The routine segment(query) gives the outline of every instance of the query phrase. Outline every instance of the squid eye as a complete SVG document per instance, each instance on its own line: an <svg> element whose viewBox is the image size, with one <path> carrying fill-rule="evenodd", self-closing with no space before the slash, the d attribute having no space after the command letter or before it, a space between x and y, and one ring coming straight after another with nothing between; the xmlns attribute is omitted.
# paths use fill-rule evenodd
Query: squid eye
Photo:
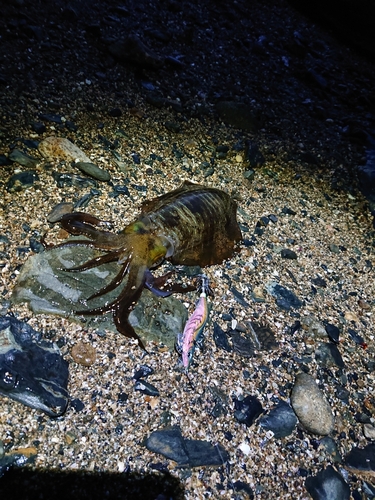
<svg viewBox="0 0 375 500"><path fill-rule="evenodd" d="M171 239L163 235L162 235L160 236L159 236L161 241L163 245L167 250L166 255L165 253L165 258L171 257L174 253L174 245Z"/></svg>

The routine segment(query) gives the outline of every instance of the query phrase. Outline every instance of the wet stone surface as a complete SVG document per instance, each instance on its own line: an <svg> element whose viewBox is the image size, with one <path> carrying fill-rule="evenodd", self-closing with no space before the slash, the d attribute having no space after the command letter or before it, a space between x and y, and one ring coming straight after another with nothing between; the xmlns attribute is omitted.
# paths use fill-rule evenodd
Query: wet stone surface
<svg viewBox="0 0 375 500"><path fill-rule="evenodd" d="M82 318L74 314L75 309L85 310L98 307L112 300L119 294L121 289L111 292L104 297L88 301L84 300L103 287L105 282L109 283L119 270L116 263L107 264L84 272L70 272L66 270L100 254L86 246L78 245L76 246L52 249L32 256L23 267L18 279L12 298L14 302L28 302L35 313L44 313L70 317L76 321L83 321L85 325L117 331L112 319L111 314L90 316ZM173 350L177 332L182 331L184 323L187 318L187 310L179 301L172 297L159 298L147 290L144 290L138 304L129 316L130 323L145 341L158 340Z"/></svg>
<svg viewBox="0 0 375 500"><path fill-rule="evenodd" d="M332 466L328 466L327 468L319 472L316 476L306 478L306 488L313 500L349 500L350 496L350 489L341 474L336 471Z"/></svg>
<svg viewBox="0 0 375 500"><path fill-rule="evenodd" d="M9 316L0 316L0 394L42 411L53 417L61 416L66 410L69 398L67 389L68 377L68 363L63 359L57 346L43 340L40 335L27 324Z"/></svg>

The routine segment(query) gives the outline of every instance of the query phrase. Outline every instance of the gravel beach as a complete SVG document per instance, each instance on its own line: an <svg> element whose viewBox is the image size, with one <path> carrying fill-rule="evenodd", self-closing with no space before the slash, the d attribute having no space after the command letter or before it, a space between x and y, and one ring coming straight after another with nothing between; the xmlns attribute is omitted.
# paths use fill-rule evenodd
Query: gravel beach
<svg viewBox="0 0 375 500"><path fill-rule="evenodd" d="M360 167L367 164L375 122L375 65L335 39L284 2L198 2L53 2L46 4L24 0L4 5L0 44L0 315L25 322L58 348L69 365L69 405L57 418L0 395L0 493L3 498L43 498L62 491L71 498L228 499L375 499L375 461L364 469L349 455L354 447L370 458L375 437L375 354L373 316L375 304L373 207L360 176ZM179 187L185 180L220 189L231 195L238 205L237 218L243 238L232 258L204 269L215 295L208 298L210 311L202 345L196 348L187 378L171 345L145 339L147 350L103 324L31 311L27 303L16 301L14 292L26 261L49 246L62 243L69 236L49 215L58 204L111 222L115 233L137 218L142 203ZM173 296L192 314L199 295L194 291ZM49 144L47 137L65 138L77 147L70 153ZM190 284L199 270L184 269L170 280ZM1 356L7 349L0 343L0 394L9 390ZM159 277L173 267L165 262L153 272Z"/></svg>

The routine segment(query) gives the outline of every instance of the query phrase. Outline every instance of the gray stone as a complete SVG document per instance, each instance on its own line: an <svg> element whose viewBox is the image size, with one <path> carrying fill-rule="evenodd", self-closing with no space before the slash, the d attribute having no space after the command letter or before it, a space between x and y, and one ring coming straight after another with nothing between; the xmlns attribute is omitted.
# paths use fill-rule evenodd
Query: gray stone
<svg viewBox="0 0 375 500"><path fill-rule="evenodd" d="M327 435L331 433L334 427L334 417L330 406L323 394L316 384L314 379L311 375L304 373L299 373L296 377L295 384L292 391L291 398L291 404L300 422L309 432L320 435Z"/></svg>
<svg viewBox="0 0 375 500"><path fill-rule="evenodd" d="M39 162L39 160L35 158L30 156L23 152L17 149L15 149L10 153L9 158L10 160L30 169L35 168L35 167Z"/></svg>
<svg viewBox="0 0 375 500"><path fill-rule="evenodd" d="M88 175L99 181L108 182L111 178L109 173L105 170L102 169L96 165L92 163L88 162L77 162L75 165L77 168L87 175Z"/></svg>
<svg viewBox="0 0 375 500"><path fill-rule="evenodd" d="M118 272L119 268L116 262L103 265L81 272L70 272L66 269L76 266L100 254L100 252L82 245L75 245L65 247L55 248L29 257L22 268L12 295L12 301L16 303L27 302L34 313L43 313L64 316L79 322L83 322L88 326L94 328L104 328L117 332L111 315L79 317L73 314L73 310L87 310L99 307L115 299L122 289L121 285L113 291L101 297L88 301L86 299L111 281ZM187 310L180 301L172 297L160 298L145 289L138 303L129 316L130 323L142 340L160 342L174 350L176 334L183 331L183 327L187 319Z"/></svg>

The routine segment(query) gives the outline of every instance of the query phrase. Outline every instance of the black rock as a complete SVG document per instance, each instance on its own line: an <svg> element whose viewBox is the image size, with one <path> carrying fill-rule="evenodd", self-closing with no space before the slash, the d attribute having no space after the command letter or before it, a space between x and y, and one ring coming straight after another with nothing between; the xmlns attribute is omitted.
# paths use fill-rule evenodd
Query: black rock
<svg viewBox="0 0 375 500"><path fill-rule="evenodd" d="M281 250L280 254L282 258L293 260L297 259L297 253L292 250L286 248Z"/></svg>
<svg viewBox="0 0 375 500"><path fill-rule="evenodd" d="M231 293L232 293L235 299L241 306L246 307L250 307L250 304L245 300L244 295L240 292L234 287L232 286L230 289Z"/></svg>
<svg viewBox="0 0 375 500"><path fill-rule="evenodd" d="M4 154L0 154L0 166L2 166L11 165L12 163L10 159L5 155Z"/></svg>
<svg viewBox="0 0 375 500"><path fill-rule="evenodd" d="M232 349L228 341L228 338L226 333L216 322L214 325L214 329L213 336L216 347L217 347L224 350L228 352L230 352Z"/></svg>
<svg viewBox="0 0 375 500"><path fill-rule="evenodd" d="M180 467L191 467L214 466L224 465L228 458L228 454L224 448L219 444L214 446L207 441L193 440L185 439L182 435L181 430L177 427L160 430L152 432L146 441L146 447L151 451L161 454L167 458L177 462Z"/></svg>
<svg viewBox="0 0 375 500"><path fill-rule="evenodd" d="M254 167L258 167L263 165L265 163L265 159L263 155L259 149L258 145L252 141L248 140L247 142L246 140L245 151L245 161L249 162L250 166L254 168Z"/></svg>
<svg viewBox="0 0 375 500"><path fill-rule="evenodd" d="M134 386L134 390L139 391L147 395L156 397L159 396L159 392L157 388L148 382L147 382L143 380L137 380Z"/></svg>
<svg viewBox="0 0 375 500"><path fill-rule="evenodd" d="M93 187L97 187L97 182L93 179L92 179L74 174L53 172L52 175L56 183L59 188L65 187L71 187L73 186L81 189L93 186Z"/></svg>
<svg viewBox="0 0 375 500"><path fill-rule="evenodd" d="M258 417L262 414L263 410L262 406L259 400L254 396L249 395L242 400L235 399L235 411L234 415L237 421L241 423L245 423L247 426L251 426Z"/></svg>
<svg viewBox="0 0 375 500"><path fill-rule="evenodd" d="M18 192L31 187L34 183L34 182L39 180L39 176L37 175L36 171L27 171L14 174L10 178L6 184L6 188L8 192Z"/></svg>
<svg viewBox="0 0 375 500"><path fill-rule="evenodd" d="M62 119L60 115L57 115L46 113L42 114L40 114L39 117L42 120L49 122L60 124L62 124Z"/></svg>
<svg viewBox="0 0 375 500"><path fill-rule="evenodd" d="M154 372L153 368L147 365L141 365L138 370L134 372L133 378L136 380L140 380L138 379L144 378L154 373Z"/></svg>
<svg viewBox="0 0 375 500"><path fill-rule="evenodd" d="M122 115L122 110L119 108L113 108L108 111L109 116L114 117L121 117Z"/></svg>
<svg viewBox="0 0 375 500"><path fill-rule="evenodd" d="M261 418L260 425L267 430L271 430L274 434L274 438L281 438L290 435L293 431L297 423L297 418L293 410L289 404L283 401L281 401L276 407L270 410L269 414Z"/></svg>
<svg viewBox="0 0 375 500"><path fill-rule="evenodd" d="M360 472L370 473L374 478L375 474L375 444L369 444L363 448L353 447L349 454L345 457L344 462L346 466L353 470Z"/></svg>
<svg viewBox="0 0 375 500"><path fill-rule="evenodd" d="M312 278L311 281L315 286L319 286L320 287L325 288L327 287L327 283L324 279L320 277L315 277L317 278Z"/></svg>
<svg viewBox="0 0 375 500"><path fill-rule="evenodd" d="M308 492L314 500L349 500L350 496L350 489L343 477L331 466L326 467L328 468L322 470L315 476L311 476L306 479L305 485Z"/></svg>
<svg viewBox="0 0 375 500"><path fill-rule="evenodd" d="M350 328L348 328L348 333L352 340L357 344L362 346L363 347L367 347L367 345L364 340L362 336L357 333L354 329Z"/></svg>
<svg viewBox="0 0 375 500"><path fill-rule="evenodd" d="M301 300L292 292L288 289L281 285L276 282L271 282L266 285L266 287L269 293L276 298L276 303L280 308L288 310L292 308L301 308L302 304Z"/></svg>
<svg viewBox="0 0 375 500"><path fill-rule="evenodd" d="M38 122L33 122L31 126L34 132L35 131L38 135L42 134L46 132L46 127L44 123Z"/></svg>
<svg viewBox="0 0 375 500"><path fill-rule="evenodd" d="M10 469L14 467L23 467L27 464L34 462L37 455L37 450L34 448L24 448L21 450L16 450L12 452L6 454L0 458L0 478ZM8 498L11 498L10 494Z"/></svg>
<svg viewBox="0 0 375 500"><path fill-rule="evenodd" d="M69 398L67 390L68 374L68 364L61 356L57 346L48 342L41 340L41 335L27 324L9 316L1 316L0 321L0 394L22 403L32 408L41 410L53 417L60 416L65 412Z"/></svg>
<svg viewBox="0 0 375 500"><path fill-rule="evenodd" d="M245 334L234 329L230 334L232 339L233 349L236 353L243 357L253 357L255 353L255 348L254 344L248 335Z"/></svg>
<svg viewBox="0 0 375 500"><path fill-rule="evenodd" d="M284 206L282 210L280 211L283 213L287 215L296 215L296 212L293 210L285 206Z"/></svg>
<svg viewBox="0 0 375 500"><path fill-rule="evenodd" d="M327 322L327 323L324 324L327 334L330 340L335 343L339 343L339 339L340 331L338 327Z"/></svg>

